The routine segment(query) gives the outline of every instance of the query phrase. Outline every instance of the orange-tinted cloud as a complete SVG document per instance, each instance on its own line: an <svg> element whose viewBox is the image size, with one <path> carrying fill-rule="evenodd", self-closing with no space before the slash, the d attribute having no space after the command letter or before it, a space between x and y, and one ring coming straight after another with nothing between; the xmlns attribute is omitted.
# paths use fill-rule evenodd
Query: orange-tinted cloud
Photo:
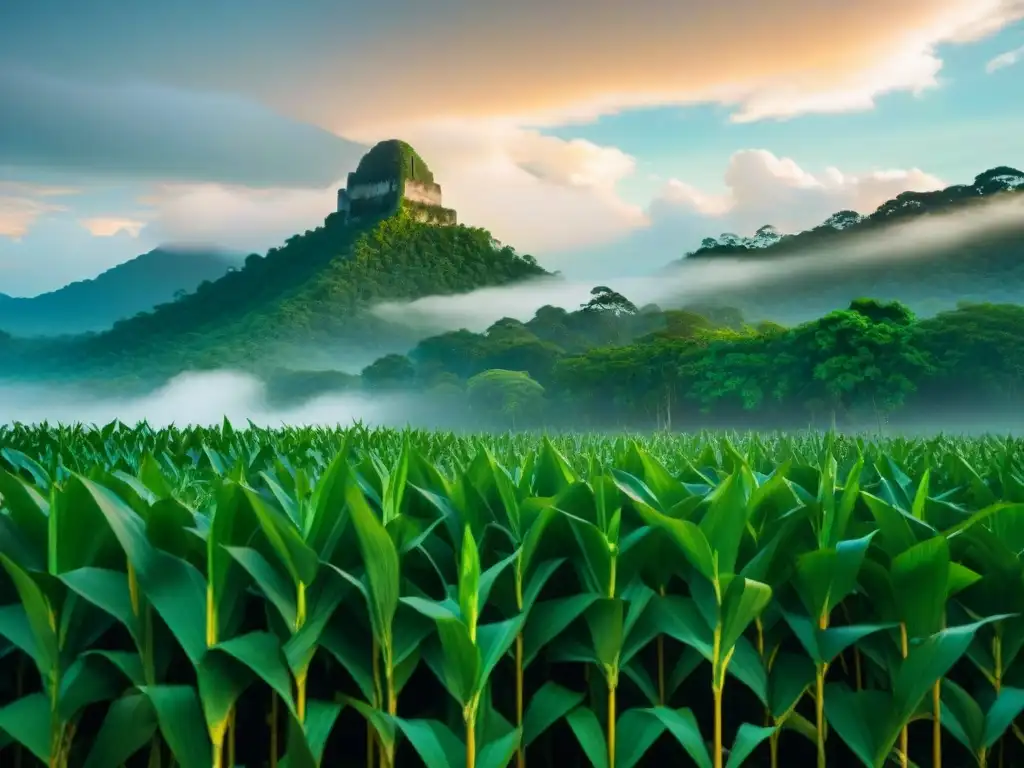
<svg viewBox="0 0 1024 768"><path fill-rule="evenodd" d="M43 185L5 180L0 180L0 236L18 240L26 234L39 217L47 213L65 211L66 207L46 201L46 199L77 194L78 190L72 188Z"/></svg>
<svg viewBox="0 0 1024 768"><path fill-rule="evenodd" d="M303 85L283 83L267 96L290 112L334 130L359 132L437 118L510 117L524 124L553 123L633 106L713 101L735 106L734 119L782 118L805 112L836 112L870 107L877 95L897 90L918 91L935 86L941 63L935 46L978 39L1024 16L1023 0L858 0L854 3L810 0L522 0L514 3L478 0L470 7L457 3L430 6L431 21L395 30L386 43L372 36L362 45L347 45L309 71Z"/></svg>
<svg viewBox="0 0 1024 768"><path fill-rule="evenodd" d="M138 237L142 229L146 226L146 222L138 220L119 217L95 217L78 220L80 224L95 237L112 237L123 232L134 238Z"/></svg>

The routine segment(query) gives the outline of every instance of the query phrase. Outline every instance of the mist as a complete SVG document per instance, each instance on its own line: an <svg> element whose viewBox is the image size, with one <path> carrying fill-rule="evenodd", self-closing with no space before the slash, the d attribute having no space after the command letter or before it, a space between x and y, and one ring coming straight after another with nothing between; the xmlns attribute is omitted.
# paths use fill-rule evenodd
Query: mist
<svg viewBox="0 0 1024 768"><path fill-rule="evenodd" d="M96 396L74 389L49 385L0 385L0 424L16 422L31 424L44 422L67 424L103 425L118 420L129 425L144 421L155 428L177 425L219 425L225 417L234 427L244 428L249 420L260 427L350 425L357 421L370 426L403 426L408 423L426 427L445 419L434 403L425 416L422 404L428 399L422 395L342 392L316 397L294 406L273 407L263 382L249 374L226 370L222 371L181 374L148 394L133 398Z"/></svg>
<svg viewBox="0 0 1024 768"><path fill-rule="evenodd" d="M262 381L248 374L226 370L222 371L182 374L147 394L133 398L101 396L54 385L0 385L0 425L14 423L101 426L117 420L130 426L144 421L154 428L220 425L225 418L236 429L246 429L250 422L263 428L352 426L439 429L472 432L504 431L507 427L482 419L468 411L463 398L412 392L338 392L314 397L295 405L274 407ZM982 406L970 412L894 414L891 420L862 419L839 425L839 432L872 438L900 437L928 437L940 434L966 436L998 435L1003 436L1024 435L1024 415L1017 409L1011 410ZM807 424L806 417L795 413L789 424L773 426L709 421L676 424L676 431L725 430L731 432L784 430L787 434L822 432L824 427ZM655 432L653 425L618 425L602 420L599 414L594 414L587 432L642 435ZM532 425L546 432L580 431L577 425L564 422Z"/></svg>
<svg viewBox="0 0 1024 768"><path fill-rule="evenodd" d="M526 322L545 304L572 311L589 300L592 287L606 284L640 306L653 303L665 309L702 302L729 290L774 285L798 278L826 274L840 276L863 265L926 260L937 252L968 244L972 239L1021 227L1024 216L1024 194L1007 199L981 202L967 209L944 214L932 214L863 234L851 233L840 248L830 247L826 255L817 249L781 257L714 257L684 261L653 276L626 278L591 278L585 282L554 277L451 296L429 296L410 302L384 302L372 308L375 314L386 321L415 328L424 336L462 328L479 333L504 316Z"/></svg>

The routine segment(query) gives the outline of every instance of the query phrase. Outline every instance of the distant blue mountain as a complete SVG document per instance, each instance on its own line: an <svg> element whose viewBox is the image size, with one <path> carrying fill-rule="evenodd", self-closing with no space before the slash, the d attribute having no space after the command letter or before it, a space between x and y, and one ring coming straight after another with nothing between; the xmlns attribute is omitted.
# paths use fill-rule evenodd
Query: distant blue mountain
<svg viewBox="0 0 1024 768"><path fill-rule="evenodd" d="M28 298L12 297L0 292L0 329L14 336L53 336L106 330L117 321L152 309L157 305L172 301L183 293L190 293L205 281L215 281L243 262L240 255L214 250L158 248L112 268L92 279L74 282L57 290Z"/></svg>

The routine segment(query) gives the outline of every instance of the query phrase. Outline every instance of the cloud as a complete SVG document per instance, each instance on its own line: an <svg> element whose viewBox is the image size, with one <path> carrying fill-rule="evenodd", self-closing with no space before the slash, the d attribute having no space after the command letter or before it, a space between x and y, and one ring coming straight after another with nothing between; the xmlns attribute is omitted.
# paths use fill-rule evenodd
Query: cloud
<svg viewBox="0 0 1024 768"><path fill-rule="evenodd" d="M851 175L831 166L816 174L805 170L792 158L778 157L765 149L747 149L733 154L723 174L725 193L706 192L682 180L670 179L647 208L645 219L619 240L596 248L581 248L554 255L547 262L572 274L617 275L639 275L653 271L693 250L703 238L727 232L748 236L767 223L784 233L797 232L818 225L834 212L847 209L865 213L904 191L927 191L947 186L942 180L919 169L874 171Z"/></svg>
<svg viewBox="0 0 1024 768"><path fill-rule="evenodd" d="M138 237L142 229L146 226L146 222L127 218L109 217L92 217L94 218L79 219L79 223L95 237L111 237L123 232L134 238Z"/></svg>
<svg viewBox="0 0 1024 768"><path fill-rule="evenodd" d="M0 123L0 165L37 169L59 168L68 175L92 175L281 187L322 187L353 167L366 148L319 128L277 115L265 107L241 96L185 90L142 82L85 83L11 68L0 71L0 103L4 103L4 118Z"/></svg>
<svg viewBox="0 0 1024 768"><path fill-rule="evenodd" d="M737 120L784 118L809 112L839 112L869 108L879 95L935 88L942 64L939 47L978 40L1024 17L1022 0L860 0L846 3L815 0L525 0L451 0L426 4L403 0L333 6L320 0L296 0L285 7L263 2L237 13L210 14L204 0L179 0L172 15L155 3L144 7L99 0L80 0L73 9L61 9L66 28L54 30L47 3L34 3L7 19L0 35L0 58L86 81L112 81L130 60L134 77L188 89L213 89L240 94L336 132L387 130L427 119L511 118L523 126L557 123L640 106L713 102L731 107ZM175 122L178 132L196 124L182 116Z"/></svg>
<svg viewBox="0 0 1024 768"><path fill-rule="evenodd" d="M430 9L431 23L425 27L409 19L392 34L393 54L380 60L375 72L340 84L333 75L340 66L380 44L372 38L329 57L338 67L318 67L297 90L267 89L265 97L297 115L339 131L445 117L460 119L505 117L524 125L560 124L634 107L713 102L732 107L734 120L743 121L870 109L880 95L895 92L918 93L937 86L942 63L937 46L974 41L1024 17L1021 0L861 0L855 3L823 3L818 0L639 0L630 4L606 0L528 0L512 4L491 2L450 2Z"/></svg>
<svg viewBox="0 0 1024 768"><path fill-rule="evenodd" d="M1018 48L998 55L986 63L986 72L991 74L1001 69L1015 65L1024 58L1024 45Z"/></svg>
<svg viewBox="0 0 1024 768"><path fill-rule="evenodd" d="M487 227L497 238L523 251L537 254L600 243L620 237L645 221L643 210L622 200L615 185L635 172L636 160L615 147L600 146L584 140L565 140L517 127L505 121L448 121L412 127L405 135L430 162L436 177L442 185L445 205L457 209L461 221Z"/></svg>
<svg viewBox="0 0 1024 768"><path fill-rule="evenodd" d="M654 220L694 212L700 214L708 227L722 226L719 230L748 235L764 224L771 224L783 232L795 232L815 226L836 211L849 209L864 213L872 211L884 202L905 191L927 191L946 187L944 181L919 169L874 171L863 174L846 174L833 166L817 175L802 169L792 158L780 158L763 148L738 151L731 158L724 174L727 191L719 196L703 193L677 180L670 180L650 208Z"/></svg>
<svg viewBox="0 0 1024 768"><path fill-rule="evenodd" d="M159 242L213 244L229 249L263 252L293 235L322 224L324 218L336 208L336 185L322 189L260 189L212 184L165 184L158 186L143 200L153 208L153 218L146 232Z"/></svg>
<svg viewBox="0 0 1024 768"><path fill-rule="evenodd" d="M78 190L71 188L35 184L27 182L0 179L0 236L18 241L27 234L29 230L41 216L54 212L64 211L67 207L48 201L53 198L77 194Z"/></svg>
<svg viewBox="0 0 1024 768"><path fill-rule="evenodd" d="M427 159L443 190L445 206L455 208L462 222L487 227L496 237L525 252L548 251L603 242L619 237L645 221L643 211L620 200L615 185L634 171L635 160L616 148L599 146L585 141L566 141L500 123L460 124L421 127L405 135ZM213 184L162 184L138 200L154 209L147 233L161 242L214 243L224 247L261 252L292 235L317 226L335 209L337 183L316 190L264 189Z"/></svg>
<svg viewBox="0 0 1024 768"><path fill-rule="evenodd" d="M45 226L37 223L18 239L0 237L0 293L16 296L30 296L57 289L73 281L91 278L117 264L128 260L157 246L158 242L150 240L144 228L137 239L123 230L109 237L95 237L67 212L49 213ZM0 223L4 220L0 212Z"/></svg>
<svg viewBox="0 0 1024 768"><path fill-rule="evenodd" d="M620 196L618 185L635 174L636 160L617 149L582 141L568 141L494 122L483 125L455 124L419 128L410 139L427 158L442 187L446 206L455 208L463 222L488 228L498 239L537 257L545 266L576 275L638 275L655 270L696 247L703 238L728 231L747 236L767 222L788 233L815 226L837 210L868 212L903 191L945 187L944 181L919 169L850 173L829 167L815 174L803 169L796 161L758 148L734 153L723 173L724 193L703 191L679 179L670 179L645 209L627 202ZM146 235L160 242L216 244L226 248L262 252L296 233L318 226L335 205L334 186L319 190L255 189L217 185L160 185L143 199L154 211Z"/></svg>
<svg viewBox="0 0 1024 768"><path fill-rule="evenodd" d="M608 277L600 282L630 298L638 307L652 302L666 308L713 299L729 289L750 289L823 273L839 281L862 266L908 260L926 261L938 251L948 251L971 242L984 234L1018 229L1024 213L1024 196L992 200L970 210L922 217L894 224L882 230L852 235L823 259L809 253L759 260L724 257L689 261L656 275ZM480 332L504 316L526 321L544 304L574 310L587 301L595 279L571 278L561 279L550 278L505 286L487 288L453 296L428 296L409 302L384 302L373 308L376 314L386 320L407 325L426 335L462 328Z"/></svg>
<svg viewBox="0 0 1024 768"><path fill-rule="evenodd" d="M45 213L64 210L62 206L50 204L29 198L8 196L0 196L0 237L6 237L15 240L19 240L26 234L37 219Z"/></svg>

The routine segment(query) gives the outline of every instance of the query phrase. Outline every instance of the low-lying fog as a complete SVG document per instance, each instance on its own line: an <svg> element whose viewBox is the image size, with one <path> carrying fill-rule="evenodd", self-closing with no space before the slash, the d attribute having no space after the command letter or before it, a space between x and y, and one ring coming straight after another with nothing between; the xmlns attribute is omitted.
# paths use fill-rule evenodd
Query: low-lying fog
<svg viewBox="0 0 1024 768"><path fill-rule="evenodd" d="M273 407L262 382L247 374L230 371L181 374L161 388L141 397L90 396L82 392L46 385L0 385L0 423L107 424L117 419L129 426L145 420L154 428L172 425L219 425L225 417L236 428L245 428L249 421L261 427L301 426L348 426L358 421L368 426L380 426L482 430L495 425L485 425L458 400L435 398L423 394L339 393L320 396L293 407ZM877 435L881 426L881 435L986 434L1024 434L1024 414L948 414L937 418L893 420L881 425L873 420L843 431ZM677 429L686 429L686 424L677 424Z"/></svg>

